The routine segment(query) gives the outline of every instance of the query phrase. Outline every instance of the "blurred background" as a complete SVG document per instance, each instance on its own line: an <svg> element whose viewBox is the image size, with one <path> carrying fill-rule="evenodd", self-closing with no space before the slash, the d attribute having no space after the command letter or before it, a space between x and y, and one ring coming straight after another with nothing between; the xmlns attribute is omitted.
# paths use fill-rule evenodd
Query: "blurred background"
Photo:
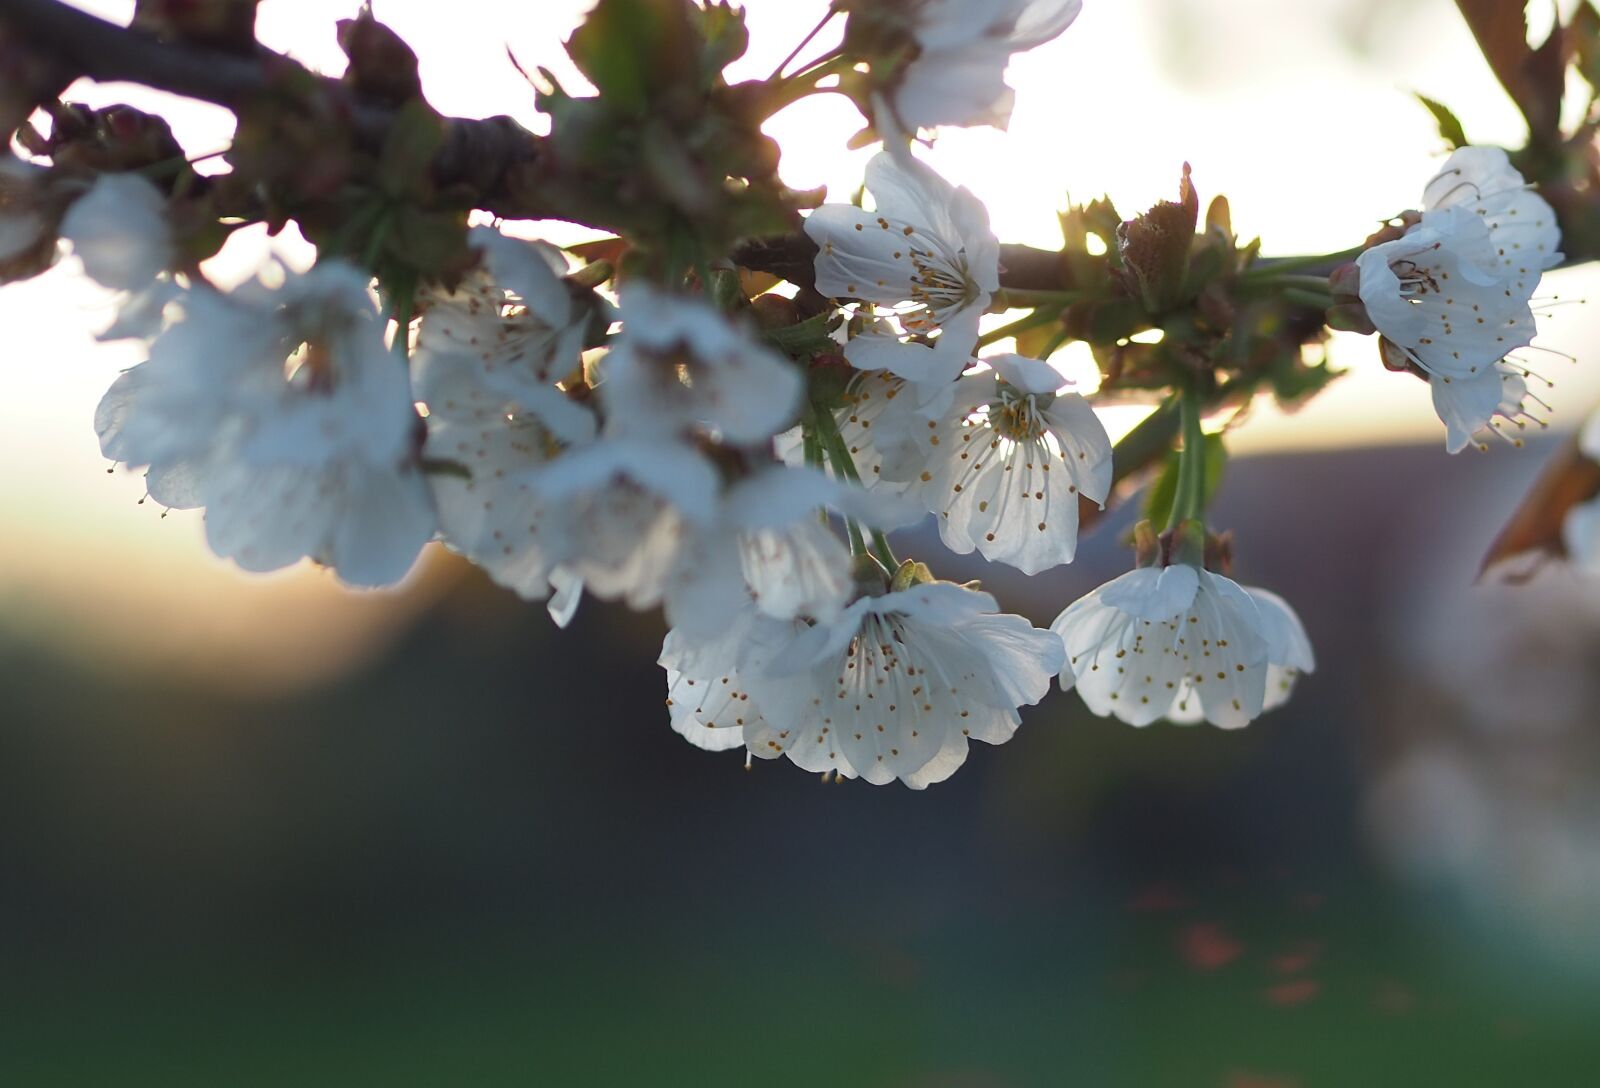
<svg viewBox="0 0 1600 1088"><path fill-rule="evenodd" d="M1554 568L1521 587L1474 583L1478 556L1559 437L1449 458L1423 383L1381 370L1369 339L1336 340L1332 359L1350 373L1299 414L1260 409L1239 434L1214 521L1237 532L1238 576L1295 602L1320 658L1288 706L1240 732L1102 722L1058 692L1026 715L1019 736L928 792L821 783L792 767L693 750L666 725L657 618L586 602L570 632L438 550L398 592L356 596L313 568L248 578L206 554L199 516L151 508L136 475L106 471L90 423L99 393L136 354L93 342L110 304L66 264L37 281L0 290L0 453L13 467L0 480L0 1083L22 1085L853 1084L902 1086L1125 1085L1311 1088L1342 1085L1590 1085L1600 1047L1600 590ZM1412 90L1449 103L1477 142L1518 144L1522 131L1447 0L1091 0L1074 28L1011 68L1020 101L1010 132L949 132L926 157L987 201L1001 239L1052 246L1057 208L1108 191L1126 215L1172 193L1186 160L1204 197L1226 193L1238 228L1272 255L1341 250L1417 199L1442 146ZM449 113L539 118L505 51L580 84L559 50L585 3L376 0L375 11L417 47L431 100ZM1033 579L945 555L926 530L896 541L953 580L980 576L1008 607L1041 622L1126 565L1127 508L1105 522L1073 565ZM867 156L841 150L859 121L844 103L822 98L774 120L791 184L852 190ZM1553 383L1554 430L1572 429L1600 396L1594 318L1558 307L1540 342L1580 358L1529 357ZM356 3L263 0L264 41L337 72L332 24ZM749 0L753 47L736 74L763 77L822 13L820 0ZM83 85L80 100L163 106L190 152L226 146L227 115L132 88ZM240 234L214 271L239 280L269 254L304 265L304 246ZM1549 295L1600 298L1600 277L1579 268L1546 277ZM81 5L125 20L130 1ZM572 231L534 223L527 232L572 242Z"/></svg>

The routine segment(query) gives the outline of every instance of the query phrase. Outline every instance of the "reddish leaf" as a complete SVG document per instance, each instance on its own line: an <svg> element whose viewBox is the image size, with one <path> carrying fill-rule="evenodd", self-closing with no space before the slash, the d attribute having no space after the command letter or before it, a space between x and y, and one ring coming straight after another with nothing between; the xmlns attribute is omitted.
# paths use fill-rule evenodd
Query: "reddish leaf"
<svg viewBox="0 0 1600 1088"><path fill-rule="evenodd" d="M1525 6L1512 0L1457 0L1457 5L1494 73L1527 120L1532 135L1536 138L1557 136L1564 82L1565 58L1562 27L1556 26L1547 40L1536 51L1528 45Z"/></svg>
<svg viewBox="0 0 1600 1088"><path fill-rule="evenodd" d="M1519 556L1532 554L1540 559L1566 556L1561 527L1570 508L1600 495L1600 466L1582 454L1574 437L1554 455L1489 548L1480 568L1480 579L1497 565ZM1519 580L1531 574L1531 569L1512 576L1512 580Z"/></svg>

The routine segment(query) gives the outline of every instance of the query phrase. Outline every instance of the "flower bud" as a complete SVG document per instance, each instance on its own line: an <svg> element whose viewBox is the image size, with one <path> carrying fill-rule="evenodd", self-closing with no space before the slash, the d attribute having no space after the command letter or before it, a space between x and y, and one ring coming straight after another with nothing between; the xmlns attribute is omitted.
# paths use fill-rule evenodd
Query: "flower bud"
<svg viewBox="0 0 1600 1088"><path fill-rule="evenodd" d="M1121 224L1117 230L1118 251L1131 284L1149 312L1160 313L1180 302L1184 297L1190 256L1199 215L1198 197L1191 183L1189 165L1184 163L1179 202L1162 201L1143 215Z"/></svg>

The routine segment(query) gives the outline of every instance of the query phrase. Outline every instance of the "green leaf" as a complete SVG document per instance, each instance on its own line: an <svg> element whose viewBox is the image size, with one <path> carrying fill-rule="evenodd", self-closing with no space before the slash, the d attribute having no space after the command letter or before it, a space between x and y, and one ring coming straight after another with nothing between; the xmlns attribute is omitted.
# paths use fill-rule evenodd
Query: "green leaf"
<svg viewBox="0 0 1600 1088"><path fill-rule="evenodd" d="M695 12L699 23L699 34L702 40L702 85L709 88L727 65L744 55L748 46L749 37L745 22L745 10L732 7L728 0L719 1Z"/></svg>
<svg viewBox="0 0 1600 1088"><path fill-rule="evenodd" d="M394 214L385 245L388 255L430 280L440 279L452 280L471 266L474 257L467 243L467 224L465 215L457 212L428 212L413 208L402 208Z"/></svg>
<svg viewBox="0 0 1600 1088"><path fill-rule="evenodd" d="M1469 144L1461 122L1447 106L1420 93L1415 93L1416 97L1435 119L1441 136L1453 150Z"/></svg>
<svg viewBox="0 0 1600 1088"><path fill-rule="evenodd" d="M565 45L574 64L597 89L607 105L618 112L645 115L651 108L653 96L668 87L692 81L696 73L691 69L698 57L689 20L690 8L684 0L600 0Z"/></svg>
<svg viewBox="0 0 1600 1088"><path fill-rule="evenodd" d="M378 170L378 180L384 191L392 196L404 199L424 196L431 188L429 168L445 139L443 122L439 115L421 99L412 99L397 111L383 142Z"/></svg>
<svg viewBox="0 0 1600 1088"><path fill-rule="evenodd" d="M769 344L791 356L808 359L814 355L839 351L839 345L829 334L829 327L836 317L829 311L795 324L766 330L764 336Z"/></svg>

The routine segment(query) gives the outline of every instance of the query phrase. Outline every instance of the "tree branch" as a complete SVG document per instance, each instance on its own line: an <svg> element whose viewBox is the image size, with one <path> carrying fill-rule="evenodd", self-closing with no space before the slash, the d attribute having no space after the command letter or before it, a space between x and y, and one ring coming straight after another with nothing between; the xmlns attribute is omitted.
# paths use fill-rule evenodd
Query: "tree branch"
<svg viewBox="0 0 1600 1088"><path fill-rule="evenodd" d="M164 41L144 31L115 24L55 0L0 0L0 23L18 43L27 43L58 65L100 82L126 81L204 101L237 111L278 96L304 94L307 87L332 105L335 113L348 119L358 140L375 148L392 127L393 108L363 99L339 80L315 74L287 56L259 47L249 56L187 43ZM547 213L537 202L536 170L543 142L508 116L481 119L446 118L446 140L432 163L433 179L442 187L469 186L482 209L510 218L538 218Z"/></svg>

